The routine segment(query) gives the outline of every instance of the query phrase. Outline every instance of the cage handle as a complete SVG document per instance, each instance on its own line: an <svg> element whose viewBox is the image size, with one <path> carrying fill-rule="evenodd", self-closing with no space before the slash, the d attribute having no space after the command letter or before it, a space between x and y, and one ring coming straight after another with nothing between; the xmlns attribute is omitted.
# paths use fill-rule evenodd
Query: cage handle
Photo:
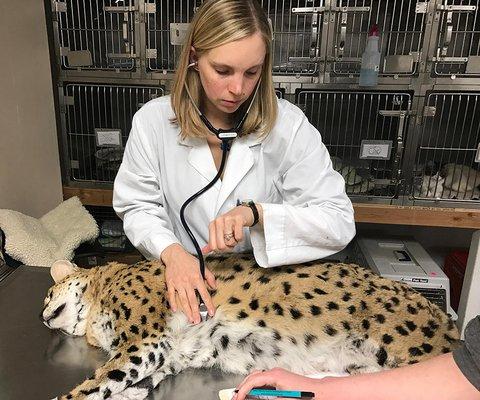
<svg viewBox="0 0 480 400"><path fill-rule="evenodd" d="M299 7L291 9L292 14L312 14L311 33L311 40L310 44L309 57L289 57L287 61L294 62L314 62L319 61L320 44L319 39L319 28L320 14L326 12L326 7Z"/></svg>
<svg viewBox="0 0 480 400"><path fill-rule="evenodd" d="M104 6L104 11L114 13L123 13L122 32L122 37L125 48L126 53L110 53L106 56L113 59L135 58L137 57L130 42L128 25L129 23L130 13L138 11L138 6Z"/></svg>
<svg viewBox="0 0 480 400"><path fill-rule="evenodd" d="M447 14L447 28L443 45L442 52L442 56L447 56L448 48L451 42L453 31L453 13L454 12L450 11Z"/></svg>
<svg viewBox="0 0 480 400"><path fill-rule="evenodd" d="M341 16L340 21L340 25L339 42L335 44L335 61L347 61L344 58L346 39L347 31L348 13L365 13L371 11L371 7L367 6L359 7L338 7L332 6L331 11L336 12L340 12ZM356 60L349 59L349 62L358 60L354 59Z"/></svg>
<svg viewBox="0 0 480 400"><path fill-rule="evenodd" d="M399 178L401 176L401 172L400 167L403 154L404 146L404 133L405 123L408 115L412 115L415 113L411 111L399 110L379 110L379 114L383 116L390 117L399 117L399 122L397 132L397 143L395 156L393 164L394 169L396 174L396 178Z"/></svg>
<svg viewBox="0 0 480 400"><path fill-rule="evenodd" d="M335 46L336 56L337 60L343 58L345 46L346 39L347 25L347 15L349 15L345 12L342 12L341 16L340 35L340 40L339 44Z"/></svg>

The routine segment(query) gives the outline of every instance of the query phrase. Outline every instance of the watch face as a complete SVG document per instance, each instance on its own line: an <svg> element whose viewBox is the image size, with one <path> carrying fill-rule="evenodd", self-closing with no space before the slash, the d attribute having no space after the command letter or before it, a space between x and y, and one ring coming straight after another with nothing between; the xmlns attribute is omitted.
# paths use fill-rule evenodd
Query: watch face
<svg viewBox="0 0 480 400"><path fill-rule="evenodd" d="M243 200L239 200L237 201L237 205L249 206L249 204L254 203L252 199L247 199Z"/></svg>

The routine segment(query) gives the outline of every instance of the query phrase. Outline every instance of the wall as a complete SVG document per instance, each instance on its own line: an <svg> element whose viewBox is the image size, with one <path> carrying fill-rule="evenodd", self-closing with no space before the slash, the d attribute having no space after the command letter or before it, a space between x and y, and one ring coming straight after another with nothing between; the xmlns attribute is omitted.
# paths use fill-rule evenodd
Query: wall
<svg viewBox="0 0 480 400"><path fill-rule="evenodd" d="M52 209L62 201L61 175L57 139L54 104L44 6L43 1L33 0L24 0L20 2L1 0L0 5L0 33L1 41L0 50L2 55L0 65L0 208L13 209L37 217Z"/></svg>

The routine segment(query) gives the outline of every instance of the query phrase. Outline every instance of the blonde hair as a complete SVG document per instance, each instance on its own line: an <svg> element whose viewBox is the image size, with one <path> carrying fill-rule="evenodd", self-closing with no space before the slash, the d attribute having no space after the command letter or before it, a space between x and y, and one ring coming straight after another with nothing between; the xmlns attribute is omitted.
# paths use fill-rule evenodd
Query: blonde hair
<svg viewBox="0 0 480 400"><path fill-rule="evenodd" d="M273 86L272 73L272 31L266 15L260 5L254 0L207 0L197 11L190 25L190 30L182 50L178 63L171 95L171 104L176 117L171 121L179 125L181 138L190 137L206 137L209 133L187 95L185 84L187 84L195 104L199 105L203 90L198 72L188 67L190 63L190 52L192 45L199 57L206 52L219 46L248 37L258 32L261 34L266 48L266 53L259 81L258 92L240 132L240 136L254 132L261 136L267 135L273 128L277 115L277 100ZM243 115L251 101L250 96L235 113L234 117Z"/></svg>

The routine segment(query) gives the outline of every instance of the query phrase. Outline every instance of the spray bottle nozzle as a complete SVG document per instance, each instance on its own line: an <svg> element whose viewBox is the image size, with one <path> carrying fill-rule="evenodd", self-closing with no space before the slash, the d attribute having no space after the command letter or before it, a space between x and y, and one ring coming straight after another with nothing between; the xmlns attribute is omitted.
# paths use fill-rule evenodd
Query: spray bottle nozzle
<svg viewBox="0 0 480 400"><path fill-rule="evenodd" d="M379 30L377 25L375 24L373 24L370 29L369 32L368 36L379 36Z"/></svg>

